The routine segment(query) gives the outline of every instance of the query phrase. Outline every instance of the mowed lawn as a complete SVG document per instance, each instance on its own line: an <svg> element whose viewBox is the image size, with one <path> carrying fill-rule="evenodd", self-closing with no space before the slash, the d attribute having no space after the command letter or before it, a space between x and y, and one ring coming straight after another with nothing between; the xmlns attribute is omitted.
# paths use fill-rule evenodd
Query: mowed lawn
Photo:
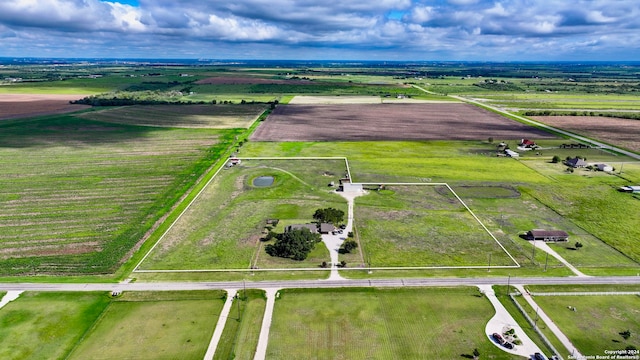
<svg viewBox="0 0 640 360"><path fill-rule="evenodd" d="M323 244L318 244L307 260L301 261L272 257L266 254L263 246L270 243L259 240L265 235L266 219L279 219L279 224L273 231L283 233L285 225L311 223L315 209L330 207L341 209L346 212L346 200L333 193L334 188L327 186L333 180L336 184L345 171L345 160L245 160L241 164L221 171L166 234L141 265L140 270L177 269L248 269L252 266L267 268L317 267L323 261L329 261L329 254ZM266 187L255 187L252 180L261 176L272 176L275 183Z"/></svg>
<svg viewBox="0 0 640 360"><path fill-rule="evenodd" d="M238 131L228 130L148 128L99 122L67 116L58 116L34 120L10 121L0 124L0 216L0 274L67 273L98 273L111 272L148 230L219 156L227 148Z"/></svg>
<svg viewBox="0 0 640 360"><path fill-rule="evenodd" d="M583 355L606 355L604 350L619 350L631 345L640 350L640 297L636 295L582 295L578 296L537 296L535 301L552 319ZM631 337L624 339L619 333L630 330ZM568 306L576 307L576 311L569 310Z"/></svg>
<svg viewBox="0 0 640 360"><path fill-rule="evenodd" d="M47 293L25 292L17 299L8 304L0 310L0 358L7 360L42 359L64 359L75 345L94 323L109 304L110 300L106 293Z"/></svg>
<svg viewBox="0 0 640 360"><path fill-rule="evenodd" d="M252 104L236 105L218 104L216 105L144 105L126 106L84 113L79 116L89 119L113 123L146 126L156 126L183 128L210 128L215 129L248 128L267 107L263 104Z"/></svg>
<svg viewBox="0 0 640 360"><path fill-rule="evenodd" d="M459 359L466 355L471 359L474 348L478 349L483 359L518 359L502 351L491 342L484 333L485 324L496 313L489 301L481 296L477 288L384 289L328 289L282 290L276 302L267 351L267 359Z"/></svg>
<svg viewBox="0 0 640 360"><path fill-rule="evenodd" d="M140 293L123 293L122 297L113 301L101 316L99 320L85 336L81 343L73 351L67 359L158 359L203 359L223 305L223 291L190 291L190 292Z"/></svg>
<svg viewBox="0 0 640 360"><path fill-rule="evenodd" d="M454 195L447 187L440 185L391 185L380 191L370 190L368 195L356 199L355 218L358 234L365 260L373 267L408 266L479 266L498 265L516 265L509 256Z"/></svg>

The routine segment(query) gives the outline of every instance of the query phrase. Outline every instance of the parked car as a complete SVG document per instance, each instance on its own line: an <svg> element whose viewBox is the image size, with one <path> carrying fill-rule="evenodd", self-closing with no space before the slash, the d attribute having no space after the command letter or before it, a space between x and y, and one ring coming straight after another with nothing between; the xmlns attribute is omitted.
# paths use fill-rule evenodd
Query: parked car
<svg viewBox="0 0 640 360"><path fill-rule="evenodd" d="M509 342L506 342L502 345L506 348L509 349L513 349L514 347L514 345L513 344Z"/></svg>
<svg viewBox="0 0 640 360"><path fill-rule="evenodd" d="M493 333L492 336L495 341L502 345L503 343L504 345L504 340L501 335L497 333Z"/></svg>
<svg viewBox="0 0 640 360"><path fill-rule="evenodd" d="M534 355L534 360L547 360L547 358L543 355L540 353L536 352Z"/></svg>

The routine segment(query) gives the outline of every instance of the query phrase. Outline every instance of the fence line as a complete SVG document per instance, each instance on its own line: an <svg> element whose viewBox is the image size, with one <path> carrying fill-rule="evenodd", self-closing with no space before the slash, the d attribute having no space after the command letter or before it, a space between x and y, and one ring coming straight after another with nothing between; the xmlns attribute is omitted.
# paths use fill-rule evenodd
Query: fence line
<svg viewBox="0 0 640 360"><path fill-rule="evenodd" d="M540 330L537 326L536 322L534 322L518 302L517 302L512 294L509 294L509 297L511 300L522 314L530 325L532 326L534 330L540 337L547 347L552 350L552 352L556 355L558 359L563 360L562 356L560 354L557 350L551 343L548 339Z"/></svg>

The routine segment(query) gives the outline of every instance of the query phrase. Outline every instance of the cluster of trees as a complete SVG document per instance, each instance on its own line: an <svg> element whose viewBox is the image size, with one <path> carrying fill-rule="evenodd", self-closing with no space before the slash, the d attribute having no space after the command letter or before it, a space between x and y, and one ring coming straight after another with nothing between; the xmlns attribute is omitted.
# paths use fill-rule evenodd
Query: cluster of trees
<svg viewBox="0 0 640 360"><path fill-rule="evenodd" d="M313 218L320 223L330 223L336 225L343 222L345 213L344 211L332 208L325 208L323 209L317 209L313 215Z"/></svg>
<svg viewBox="0 0 640 360"><path fill-rule="evenodd" d="M529 116L588 116L611 117L617 118L636 119L640 119L640 114L631 112L628 113L624 112L610 112L588 111L578 111L556 110L528 110L523 112L522 111L522 115Z"/></svg>
<svg viewBox="0 0 640 360"><path fill-rule="evenodd" d="M305 260L310 252L315 248L316 243L321 242L321 235L317 233L313 233L308 229L304 228L302 229L296 229L280 234L270 234L269 240L273 237L277 238L274 244L266 245L265 250L269 255L278 257L289 258L300 261Z"/></svg>

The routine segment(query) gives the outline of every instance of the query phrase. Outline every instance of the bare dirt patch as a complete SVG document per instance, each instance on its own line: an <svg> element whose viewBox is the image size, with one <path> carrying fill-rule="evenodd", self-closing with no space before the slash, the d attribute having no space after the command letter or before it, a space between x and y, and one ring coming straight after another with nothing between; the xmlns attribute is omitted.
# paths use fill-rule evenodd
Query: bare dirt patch
<svg viewBox="0 0 640 360"><path fill-rule="evenodd" d="M428 100L409 98L404 98L400 99L394 98L382 98L379 96L317 96L297 95L288 103L292 105L315 105L326 104L324 105L333 104L369 104L392 103L451 103L451 101L433 100Z"/></svg>
<svg viewBox="0 0 640 360"><path fill-rule="evenodd" d="M430 103L426 104L362 104L340 105L281 105L261 124L250 138L255 141L363 141L386 140L478 140L492 137L497 140L505 139L536 138L556 138L552 134L511 120L496 114L468 104L456 103Z"/></svg>
<svg viewBox="0 0 640 360"><path fill-rule="evenodd" d="M41 94L0 94L0 120L37 116L66 113L80 110L90 107L86 105L70 104L69 101L80 99L86 95Z"/></svg>
<svg viewBox="0 0 640 360"><path fill-rule="evenodd" d="M592 138L601 140L608 143L613 143L633 151L640 151L640 143L637 134L640 134L640 120L591 116L538 116L532 118L543 123Z"/></svg>

